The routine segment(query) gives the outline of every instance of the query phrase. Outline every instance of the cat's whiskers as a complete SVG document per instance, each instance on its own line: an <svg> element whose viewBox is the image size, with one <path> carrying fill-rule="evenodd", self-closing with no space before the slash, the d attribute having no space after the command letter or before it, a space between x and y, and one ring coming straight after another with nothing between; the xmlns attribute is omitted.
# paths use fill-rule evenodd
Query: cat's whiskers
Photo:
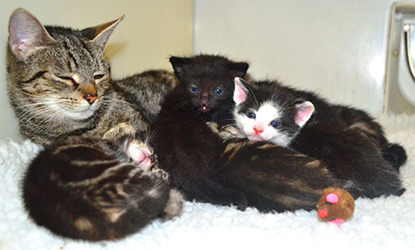
<svg viewBox="0 0 415 250"><path fill-rule="evenodd" d="M175 107L176 109L181 107L184 106L189 103L189 100L185 99L182 100L175 105Z"/></svg>
<svg viewBox="0 0 415 250"><path fill-rule="evenodd" d="M101 60L105 58L105 57L109 57L113 52L117 50L123 46L123 44L121 44L112 48L111 49L110 51L103 50L98 56L98 58L102 59Z"/></svg>

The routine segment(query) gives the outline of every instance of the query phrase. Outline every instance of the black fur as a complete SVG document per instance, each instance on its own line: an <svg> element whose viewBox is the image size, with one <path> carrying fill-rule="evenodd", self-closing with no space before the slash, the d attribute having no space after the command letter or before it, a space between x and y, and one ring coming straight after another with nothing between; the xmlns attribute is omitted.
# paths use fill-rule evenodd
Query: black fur
<svg viewBox="0 0 415 250"><path fill-rule="evenodd" d="M332 187L341 187L345 184L335 177L321 161L312 158L283 147L265 142L258 142L242 140L231 140L226 143L226 149L221 157L221 175L226 184L244 193L248 201L248 205L264 212L273 211L281 212L286 211L292 211L302 209L311 210L315 208L325 188Z"/></svg>
<svg viewBox="0 0 415 250"><path fill-rule="evenodd" d="M315 111L310 119L304 126L299 134L291 143L289 147L308 156L324 161L337 178L350 182L349 190L355 198L361 196L372 198L384 195L401 195L404 191L397 168L405 162L406 156L404 149L398 145L391 147L380 125L373 120L366 112L348 107L330 104L325 100L310 92L302 91L284 86L278 82L263 81L251 83L261 90L256 92L258 100L265 98L273 93L278 93L294 100L307 100L313 103L315 107Z"/></svg>
<svg viewBox="0 0 415 250"><path fill-rule="evenodd" d="M230 107L232 106L233 80L236 76L243 77L248 67L247 63L237 63L220 56L201 55L188 58L180 58L174 57L170 59L177 77L180 83L166 98L156 122L152 124L151 128L154 133L152 140L152 144L158 157L160 167L170 174L170 182L172 186L182 191L186 199L223 205L236 204L242 211L248 205L245 196L239 191L225 187L218 174L219 159L223 149L219 136L213 133L207 125L205 121L226 121L231 119ZM188 89L192 86L197 86L199 93L194 93ZM221 95L215 95L212 91L221 87ZM204 111L202 106L206 106Z"/></svg>

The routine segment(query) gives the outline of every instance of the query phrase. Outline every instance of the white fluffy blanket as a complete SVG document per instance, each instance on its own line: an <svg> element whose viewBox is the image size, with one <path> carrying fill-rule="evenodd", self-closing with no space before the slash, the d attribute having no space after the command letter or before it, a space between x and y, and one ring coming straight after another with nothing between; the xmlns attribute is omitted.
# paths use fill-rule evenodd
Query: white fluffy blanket
<svg viewBox="0 0 415 250"><path fill-rule="evenodd" d="M340 226L327 224L319 221L316 211L307 212L303 211L280 213L260 213L254 209L248 209L243 212L231 207L223 207L186 201L182 216L167 222L155 221L138 233L118 242L90 243L63 239L55 236L31 222L23 208L20 191L21 179L28 163L40 148L29 141L18 143L6 139L0 140L0 250L23 249L129 249L265 249L285 249L294 248L313 249L374 248L415 249L415 116L401 115L382 117L377 120L384 126L388 137L391 141L401 143L407 151L408 161L401 169L404 185L407 190L401 197L383 197L372 200L359 198L356 202L354 218Z"/></svg>

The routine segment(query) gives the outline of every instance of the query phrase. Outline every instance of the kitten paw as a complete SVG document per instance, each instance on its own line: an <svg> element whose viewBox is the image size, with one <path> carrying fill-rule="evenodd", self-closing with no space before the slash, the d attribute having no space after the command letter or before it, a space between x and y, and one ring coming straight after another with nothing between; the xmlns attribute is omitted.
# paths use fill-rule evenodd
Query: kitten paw
<svg viewBox="0 0 415 250"><path fill-rule="evenodd" d="M165 171L161 169L155 167L151 169L151 172L158 177L166 181L168 181L169 177L169 174Z"/></svg>
<svg viewBox="0 0 415 250"><path fill-rule="evenodd" d="M104 139L111 140L122 137L122 136L127 135L134 135L136 131L130 124L126 123L119 123L118 125L110 129L104 134L102 138Z"/></svg>
<svg viewBox="0 0 415 250"><path fill-rule="evenodd" d="M132 140L129 144L127 148L127 155L137 164L146 171L148 171L152 169L157 163L155 155L153 155L152 150L148 145L144 143L137 140Z"/></svg>
<svg viewBox="0 0 415 250"><path fill-rule="evenodd" d="M232 126L224 126L219 133L220 137L225 140L233 139L237 138L236 139L246 138L245 137L241 131L236 127Z"/></svg>
<svg viewBox="0 0 415 250"><path fill-rule="evenodd" d="M169 198L164 208L163 213L160 217L164 220L167 220L177 216L181 214L183 207L184 198L183 197L181 193L174 189L171 189L170 192Z"/></svg>
<svg viewBox="0 0 415 250"><path fill-rule="evenodd" d="M223 126L219 126L217 123L213 122L207 122L208 127L215 133L219 135L223 140L235 139L236 138L238 139L245 138L245 137L241 131L236 127L229 125Z"/></svg>
<svg viewBox="0 0 415 250"><path fill-rule="evenodd" d="M353 216L354 208L354 200L350 193L345 190L338 188L328 188L323 191L323 194L320 199L317 207L318 211L318 215L321 220L337 225L341 225L342 224Z"/></svg>

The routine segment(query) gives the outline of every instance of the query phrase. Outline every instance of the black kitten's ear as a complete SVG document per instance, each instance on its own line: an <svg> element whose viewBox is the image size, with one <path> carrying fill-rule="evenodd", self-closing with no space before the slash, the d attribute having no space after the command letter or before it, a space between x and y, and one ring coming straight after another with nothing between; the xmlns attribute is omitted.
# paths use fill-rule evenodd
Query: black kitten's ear
<svg viewBox="0 0 415 250"><path fill-rule="evenodd" d="M228 69L231 71L234 77L238 77L242 78L245 77L247 71L249 67L249 64L244 62L237 62L235 63L231 63L228 65Z"/></svg>
<svg viewBox="0 0 415 250"><path fill-rule="evenodd" d="M176 76L179 80L183 78L186 72L186 66L190 64L191 60L190 58L176 57L172 56L169 60L172 65L174 72Z"/></svg>
<svg viewBox="0 0 415 250"><path fill-rule="evenodd" d="M124 15L119 18L110 22L99 25L82 30L81 32L85 37L94 42L96 46L103 50L104 49L109 38L115 29L118 25L124 18L125 17Z"/></svg>
<svg viewBox="0 0 415 250"><path fill-rule="evenodd" d="M13 11L10 17L9 22L9 36L8 41L11 53L16 56L18 60L22 61L26 59L29 55L31 53L37 49L51 44L55 41L49 34L43 25L30 13L24 9L20 8Z"/></svg>
<svg viewBox="0 0 415 250"><path fill-rule="evenodd" d="M248 96L249 90L249 83L242 79L243 78L235 77L234 82L235 86L234 90L233 99L236 105L237 106L242 103L245 102Z"/></svg>

